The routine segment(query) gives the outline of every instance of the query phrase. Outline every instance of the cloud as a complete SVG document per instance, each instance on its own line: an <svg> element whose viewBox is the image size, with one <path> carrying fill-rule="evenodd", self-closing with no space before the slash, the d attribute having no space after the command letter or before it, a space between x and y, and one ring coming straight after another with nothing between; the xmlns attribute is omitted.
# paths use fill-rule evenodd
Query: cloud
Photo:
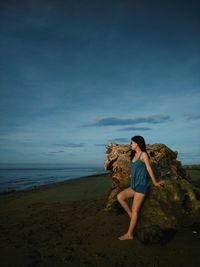
<svg viewBox="0 0 200 267"><path fill-rule="evenodd" d="M66 151L55 151L53 152L48 152L51 153L62 153Z"/></svg>
<svg viewBox="0 0 200 267"><path fill-rule="evenodd" d="M130 139L128 138L115 138L109 141L110 142L123 143L130 143Z"/></svg>
<svg viewBox="0 0 200 267"><path fill-rule="evenodd" d="M68 156L70 156L75 157L79 155L74 153L73 153L69 153Z"/></svg>
<svg viewBox="0 0 200 267"><path fill-rule="evenodd" d="M170 116L168 115L152 115L154 116L141 117L137 117L132 119L130 118L126 119L122 119L114 117L110 117L101 119L100 118L97 122L85 125L86 127L95 126L118 126L131 125L135 124L144 123L157 124L165 122L170 120Z"/></svg>
<svg viewBox="0 0 200 267"><path fill-rule="evenodd" d="M64 152L66 151L51 151L53 152L49 152L46 154L44 155L53 156Z"/></svg>
<svg viewBox="0 0 200 267"><path fill-rule="evenodd" d="M200 119L200 115L187 115L187 117L186 117L188 121L199 120Z"/></svg>
<svg viewBox="0 0 200 267"><path fill-rule="evenodd" d="M53 144L53 146L60 146L58 147L62 146L60 147L71 148L77 148L84 147L84 144L82 143L76 144L78 143L71 143L65 144L66 143L62 144Z"/></svg>
<svg viewBox="0 0 200 267"><path fill-rule="evenodd" d="M124 131L145 131L150 130L153 128L145 127L125 127L119 130Z"/></svg>
<svg viewBox="0 0 200 267"><path fill-rule="evenodd" d="M107 145L105 144L95 144L95 146L102 147L102 146L105 147Z"/></svg>
<svg viewBox="0 0 200 267"><path fill-rule="evenodd" d="M199 159L200 157L200 152L184 152L186 153L183 152L181 153L179 153L178 156L182 159Z"/></svg>

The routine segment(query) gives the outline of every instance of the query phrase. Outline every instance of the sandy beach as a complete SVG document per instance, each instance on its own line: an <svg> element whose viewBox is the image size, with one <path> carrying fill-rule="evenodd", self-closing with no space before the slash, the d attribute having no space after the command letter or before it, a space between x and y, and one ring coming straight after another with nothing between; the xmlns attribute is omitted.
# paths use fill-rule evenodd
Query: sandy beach
<svg viewBox="0 0 200 267"><path fill-rule="evenodd" d="M62 266L113 267L133 266L138 267L144 266L147 267L184 267L188 266L195 267L200 266L200 256L199 252L200 242L200 229L190 227L179 229L173 240L164 245L145 245L141 243L136 239L125 241L119 241L118 237L126 231L130 220L126 214L119 214L104 211L106 201L106 197L111 185L111 177L107 174L102 175L98 175L56 184L28 191L0 195L0 264L2 267L51 266L57 267Z"/></svg>

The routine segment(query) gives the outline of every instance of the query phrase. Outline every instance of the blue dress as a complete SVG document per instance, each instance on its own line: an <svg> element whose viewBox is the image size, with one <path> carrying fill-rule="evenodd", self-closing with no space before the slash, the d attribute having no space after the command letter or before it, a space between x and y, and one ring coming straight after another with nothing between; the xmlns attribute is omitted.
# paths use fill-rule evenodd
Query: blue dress
<svg viewBox="0 0 200 267"><path fill-rule="evenodd" d="M146 194L148 190L149 184L149 175L144 162L140 159L142 152L141 153L139 157L135 162L131 161L131 182L130 186L135 192Z"/></svg>

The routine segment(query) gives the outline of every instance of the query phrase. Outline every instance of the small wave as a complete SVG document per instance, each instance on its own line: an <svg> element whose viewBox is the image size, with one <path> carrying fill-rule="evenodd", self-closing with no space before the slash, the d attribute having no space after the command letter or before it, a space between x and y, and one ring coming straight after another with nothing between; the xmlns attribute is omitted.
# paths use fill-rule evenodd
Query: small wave
<svg viewBox="0 0 200 267"><path fill-rule="evenodd" d="M76 168L61 167L59 166L55 168L40 168L42 167L36 168L0 168L0 192L11 191L15 190L16 191L32 188L53 183L65 181L70 179L74 179L90 175L94 175L103 173L103 170L100 168L84 168L80 167Z"/></svg>

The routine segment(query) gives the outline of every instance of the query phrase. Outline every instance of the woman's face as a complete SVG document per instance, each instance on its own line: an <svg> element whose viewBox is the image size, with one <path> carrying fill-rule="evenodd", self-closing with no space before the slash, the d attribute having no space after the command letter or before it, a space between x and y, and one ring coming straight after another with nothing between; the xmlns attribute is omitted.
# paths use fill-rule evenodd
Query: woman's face
<svg viewBox="0 0 200 267"><path fill-rule="evenodd" d="M130 145L132 150L135 150L137 147L139 145L135 142L131 140L131 144Z"/></svg>

